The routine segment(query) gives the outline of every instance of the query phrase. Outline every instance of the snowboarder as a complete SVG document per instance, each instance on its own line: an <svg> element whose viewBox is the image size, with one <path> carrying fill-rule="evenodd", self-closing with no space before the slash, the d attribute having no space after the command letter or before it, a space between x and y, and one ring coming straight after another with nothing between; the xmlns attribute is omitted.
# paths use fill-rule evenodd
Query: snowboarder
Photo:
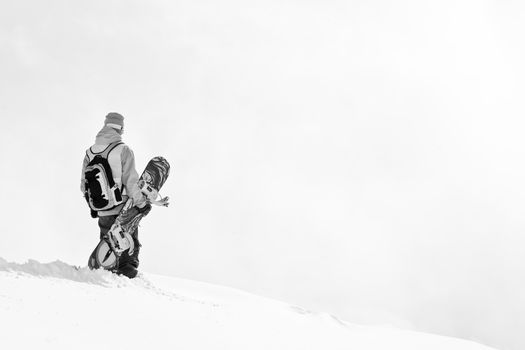
<svg viewBox="0 0 525 350"><path fill-rule="evenodd" d="M151 205L144 196L138 186L139 176L135 168L134 154L130 148L122 142L122 135L124 131L124 117L120 114L112 112L105 117L104 126L96 136L95 144L87 149L82 168L81 190L90 206L92 218L97 218L100 231L100 239L103 239L110 229L128 198L132 198L135 207L133 209L144 215L148 214L151 209ZM136 248L130 256L126 250L121 256L114 272L124 275L133 279L138 274L140 244L138 238L138 229L131 234Z"/></svg>

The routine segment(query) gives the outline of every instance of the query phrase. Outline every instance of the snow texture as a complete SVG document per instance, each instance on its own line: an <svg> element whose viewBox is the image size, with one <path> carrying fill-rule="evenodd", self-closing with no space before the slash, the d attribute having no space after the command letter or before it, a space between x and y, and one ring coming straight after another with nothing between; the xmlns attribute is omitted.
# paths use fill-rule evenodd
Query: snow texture
<svg viewBox="0 0 525 350"><path fill-rule="evenodd" d="M368 327L351 324L325 313L316 313L277 301L256 296L234 289L181 279L142 274L133 280L117 276L105 271L96 271L69 265L63 262L41 263L31 260L23 264L11 263L0 257L0 349L112 349L116 347L130 349L145 349L153 345L165 349L220 349L229 350L262 349L305 350L309 349L410 350L489 350L490 348L473 342L446 337L389 328Z"/></svg>

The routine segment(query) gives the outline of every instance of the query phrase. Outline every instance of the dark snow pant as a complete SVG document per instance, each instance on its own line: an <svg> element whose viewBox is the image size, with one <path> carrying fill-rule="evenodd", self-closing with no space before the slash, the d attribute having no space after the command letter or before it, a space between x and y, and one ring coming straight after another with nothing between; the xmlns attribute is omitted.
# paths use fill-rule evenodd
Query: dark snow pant
<svg viewBox="0 0 525 350"><path fill-rule="evenodd" d="M140 244L138 240L138 227L132 234L135 246L133 254L129 255L127 250L123 252L119 259L119 263L116 268L115 272L120 275L121 274L126 276L129 278L135 278L138 272L137 269L139 265L139 258ZM114 215L112 216L100 216L99 219L98 224L100 228L100 239L103 239L104 235L108 232L115 221L118 215Z"/></svg>

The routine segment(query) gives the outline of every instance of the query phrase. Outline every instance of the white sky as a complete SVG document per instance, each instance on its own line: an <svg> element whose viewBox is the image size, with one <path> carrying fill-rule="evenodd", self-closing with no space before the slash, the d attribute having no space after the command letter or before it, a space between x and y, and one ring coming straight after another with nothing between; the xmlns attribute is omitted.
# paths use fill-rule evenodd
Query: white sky
<svg viewBox="0 0 525 350"><path fill-rule="evenodd" d="M134 149L139 172L153 155L163 155L172 163L172 174L163 192L174 199L170 209L157 209L141 224L143 270L224 284L333 313L349 321L389 323L478 340L507 350L525 347L520 331L525 328L525 220L525 148L523 111L525 46L523 42L525 5L517 1L267 1L261 2L231 1L93 1L89 2L53 1L0 2L0 108L3 199L1 206L0 256L8 260L61 260L83 266L97 242L98 230L78 189L83 150L91 145L107 111L118 111L126 117L125 141Z"/></svg>

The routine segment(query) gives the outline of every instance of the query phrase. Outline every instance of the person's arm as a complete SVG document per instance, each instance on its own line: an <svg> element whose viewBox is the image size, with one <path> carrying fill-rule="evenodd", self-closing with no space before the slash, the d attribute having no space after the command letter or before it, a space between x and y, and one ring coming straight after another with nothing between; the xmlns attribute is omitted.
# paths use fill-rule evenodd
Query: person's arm
<svg viewBox="0 0 525 350"><path fill-rule="evenodd" d="M128 146L124 146L121 154L122 170L122 183L126 190L128 196L133 199L134 205L142 209L147 203L145 196L143 195L138 186L139 176L135 168L135 162L134 155L132 151Z"/></svg>

